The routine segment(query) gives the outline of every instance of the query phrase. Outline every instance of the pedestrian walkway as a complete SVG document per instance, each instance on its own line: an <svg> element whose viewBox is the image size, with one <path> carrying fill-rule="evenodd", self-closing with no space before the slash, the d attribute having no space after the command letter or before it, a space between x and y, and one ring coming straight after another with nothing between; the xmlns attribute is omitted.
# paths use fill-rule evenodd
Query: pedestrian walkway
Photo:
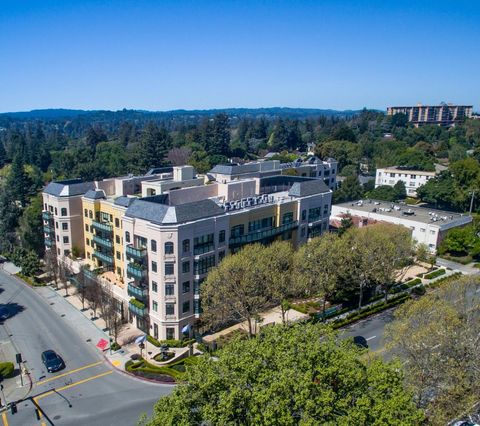
<svg viewBox="0 0 480 426"><path fill-rule="evenodd" d="M22 371L22 376L20 376L20 372L17 365L15 368L14 377L5 379L0 383L3 387L0 392L1 406L5 407L10 402L19 400L25 398L31 390L32 384L30 376L24 371ZM15 366L15 359L16 351L10 339L5 339L0 342L0 362L12 362Z"/></svg>

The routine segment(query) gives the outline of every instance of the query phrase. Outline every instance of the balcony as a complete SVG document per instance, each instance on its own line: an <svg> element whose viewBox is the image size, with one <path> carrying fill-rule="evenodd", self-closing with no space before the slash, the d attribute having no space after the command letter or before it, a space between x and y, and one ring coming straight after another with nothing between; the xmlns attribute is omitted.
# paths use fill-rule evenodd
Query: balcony
<svg viewBox="0 0 480 426"><path fill-rule="evenodd" d="M147 308L144 303L143 303L138 300L134 298L130 300L129 305L129 310L135 315L140 317L144 317L147 316Z"/></svg>
<svg viewBox="0 0 480 426"><path fill-rule="evenodd" d="M264 239L274 237L279 235L286 231L294 229L298 227L298 221L294 221L289 223L276 227L260 230L255 231L242 236L230 238L229 243L230 246L237 246L241 245L255 242L260 241Z"/></svg>
<svg viewBox="0 0 480 426"><path fill-rule="evenodd" d="M194 255L196 256L210 252L215 250L215 245L212 241L212 243L203 244L195 246L193 252Z"/></svg>
<svg viewBox="0 0 480 426"><path fill-rule="evenodd" d="M92 239L95 243L101 246L106 248L111 249L113 248L113 244L112 241L101 237L97 235L94 235Z"/></svg>
<svg viewBox="0 0 480 426"><path fill-rule="evenodd" d="M136 298L141 300L145 300L148 296L148 287L144 286L139 286L132 282L128 283L127 291L128 295Z"/></svg>
<svg viewBox="0 0 480 426"><path fill-rule="evenodd" d="M51 213L47 211L43 211L42 214L42 219L46 221L49 221L53 219L52 213Z"/></svg>
<svg viewBox="0 0 480 426"><path fill-rule="evenodd" d="M51 239L46 239L44 240L45 246L50 247L51 247L55 244L54 243Z"/></svg>
<svg viewBox="0 0 480 426"><path fill-rule="evenodd" d="M145 257L147 253L147 249L145 248L137 248L130 244L126 246L126 253L127 257L135 258L136 259L143 260Z"/></svg>
<svg viewBox="0 0 480 426"><path fill-rule="evenodd" d="M104 223L93 220L92 223L93 228L100 231L112 233L113 231L113 226L107 223Z"/></svg>
<svg viewBox="0 0 480 426"><path fill-rule="evenodd" d="M44 225L43 228L44 233L47 234L54 234L54 229L53 227L48 225Z"/></svg>
<svg viewBox="0 0 480 426"><path fill-rule="evenodd" d="M144 265L139 264L135 263L129 263L127 266L127 277L132 278L139 279L139 280L146 277L148 272L146 266Z"/></svg>
<svg viewBox="0 0 480 426"><path fill-rule="evenodd" d="M112 265L114 264L114 260L113 256L95 250L93 254L94 258L95 257L101 261L110 265Z"/></svg>

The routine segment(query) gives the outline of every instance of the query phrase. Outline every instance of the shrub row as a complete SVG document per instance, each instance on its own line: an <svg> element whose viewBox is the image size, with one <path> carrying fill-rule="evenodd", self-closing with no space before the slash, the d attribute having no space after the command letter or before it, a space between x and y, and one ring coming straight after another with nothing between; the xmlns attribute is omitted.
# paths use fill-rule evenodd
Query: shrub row
<svg viewBox="0 0 480 426"><path fill-rule="evenodd" d="M196 339L180 340L170 339L164 340L160 340L160 341L149 335L147 335L147 341L157 347L159 347L162 345L167 345L168 347L175 348L185 347L196 342Z"/></svg>
<svg viewBox="0 0 480 426"><path fill-rule="evenodd" d="M172 382L183 378L185 371L185 366L196 364L198 358L194 356L179 360L170 364L160 367L152 364L143 359L136 361L129 360L125 365L126 370L136 375L143 377L152 378L156 380L167 381Z"/></svg>
<svg viewBox="0 0 480 426"><path fill-rule="evenodd" d="M445 274L446 272L446 270L444 269L440 269L438 270L425 275L424 276L425 279L432 279Z"/></svg>
<svg viewBox="0 0 480 426"><path fill-rule="evenodd" d="M391 289L390 293L395 294L400 292L405 291L417 285L422 283L422 281L419 277L414 279L406 282L395 286Z"/></svg>
<svg viewBox="0 0 480 426"><path fill-rule="evenodd" d="M353 313L349 315L343 320L338 320L333 322L333 328L336 329L352 323L376 313L380 312L400 304L404 302L410 298L410 295L404 294L393 298L386 303L380 303L363 309L359 311Z"/></svg>
<svg viewBox="0 0 480 426"><path fill-rule="evenodd" d="M19 272L16 275L28 284L33 287L36 287L45 286L45 284L41 282L35 276L34 278L26 276Z"/></svg>
<svg viewBox="0 0 480 426"><path fill-rule="evenodd" d="M0 362L0 377L7 378L9 378L13 376L14 370L14 364L11 362Z"/></svg>
<svg viewBox="0 0 480 426"><path fill-rule="evenodd" d="M444 277L430 284L429 283L429 288L436 288L446 283L449 283L456 280L462 276L462 274L461 272L457 272L447 277Z"/></svg>

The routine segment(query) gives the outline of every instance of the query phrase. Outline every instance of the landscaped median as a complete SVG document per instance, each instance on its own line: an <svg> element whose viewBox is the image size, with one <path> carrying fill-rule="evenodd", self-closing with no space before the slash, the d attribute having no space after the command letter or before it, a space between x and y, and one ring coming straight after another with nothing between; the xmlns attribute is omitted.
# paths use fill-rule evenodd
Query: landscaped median
<svg viewBox="0 0 480 426"><path fill-rule="evenodd" d="M447 272L446 271L445 269L439 269L437 270L432 272L424 275L423 278L426 279L433 279L443 275Z"/></svg>
<svg viewBox="0 0 480 426"><path fill-rule="evenodd" d="M139 360L130 360L125 363L125 370L137 376L157 381L173 383L182 381L185 375L186 369L187 366L196 364L198 360L198 356L189 356L189 357L178 360L163 366L157 366L150 363L142 358Z"/></svg>

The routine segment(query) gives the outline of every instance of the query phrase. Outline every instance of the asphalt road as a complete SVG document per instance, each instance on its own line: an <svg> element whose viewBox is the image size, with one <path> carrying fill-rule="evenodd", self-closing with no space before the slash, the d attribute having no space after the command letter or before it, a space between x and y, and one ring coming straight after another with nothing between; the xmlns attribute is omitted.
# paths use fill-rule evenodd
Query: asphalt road
<svg viewBox="0 0 480 426"><path fill-rule="evenodd" d="M31 288L19 280L0 271L0 304L8 306L13 315L0 325L0 340L10 338L17 351L21 353L31 374L34 384L30 395L31 399L18 405L18 411L14 416L9 412L3 415L0 424L13 426L44 425L135 425L141 413L151 414L154 403L162 396L171 392L173 386L149 383L125 375L111 367L92 344L82 340L75 330L63 321L50 307L48 303ZM47 373L39 355L46 349L52 349L61 355L65 362L67 368L56 373ZM33 399L37 402L44 414L40 421L36 418Z"/></svg>
<svg viewBox="0 0 480 426"><path fill-rule="evenodd" d="M385 326L393 320L393 315L395 308L392 308L353 324L350 326L341 330L340 336L347 338L353 338L357 336L363 337L367 342L369 349L374 352L379 352L383 351L385 344L384 334L385 330Z"/></svg>

